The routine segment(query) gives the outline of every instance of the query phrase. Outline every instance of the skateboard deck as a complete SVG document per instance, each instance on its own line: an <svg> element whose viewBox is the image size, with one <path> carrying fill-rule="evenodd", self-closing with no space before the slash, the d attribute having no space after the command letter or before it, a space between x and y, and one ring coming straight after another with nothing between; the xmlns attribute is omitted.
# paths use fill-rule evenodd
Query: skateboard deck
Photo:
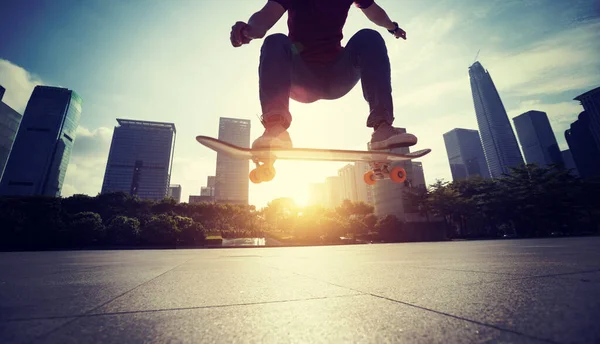
<svg viewBox="0 0 600 344"><path fill-rule="evenodd" d="M406 172L400 167L390 168L390 164L394 162L410 160L424 156L429 153L432 149L423 149L405 154L394 153L386 150L368 151L331 149L305 148L277 149L263 148L255 149L240 147L211 137L199 135L195 138L198 142L215 151L223 153L233 158L253 160L257 168L250 173L250 180L255 183L262 181L269 181L273 179L275 172L273 164L276 160L304 160L321 161L368 162L372 169L365 174L364 179L367 184L374 184L376 180L389 178L396 182L403 182L406 178Z"/></svg>

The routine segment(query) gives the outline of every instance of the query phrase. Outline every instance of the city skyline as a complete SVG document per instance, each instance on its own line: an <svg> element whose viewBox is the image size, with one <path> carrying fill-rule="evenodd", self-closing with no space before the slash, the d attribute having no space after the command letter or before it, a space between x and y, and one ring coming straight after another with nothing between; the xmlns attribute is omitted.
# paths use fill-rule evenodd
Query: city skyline
<svg viewBox="0 0 600 344"><path fill-rule="evenodd" d="M216 156L193 140L197 134L215 136L219 116L247 118L252 122L251 139L260 136L262 128L256 116L259 112L256 69L261 40L239 49L232 49L226 37L233 22L246 19L259 7L253 3L239 2L234 12L223 10L206 19L207 3L184 4L163 3L144 7L134 1L124 4L95 2L74 6L65 0L57 0L55 5L64 15L62 35L50 35L55 25L52 19L27 11L31 7L27 0L11 4L0 16L0 24L6 39L0 50L0 82L6 89L5 102L21 114L35 84L61 85L78 90L86 102L86 115L82 119L63 190L64 195L79 193L94 195L100 191L115 117L125 114L131 118L174 122L180 129L171 182L183 185L182 199L197 193L208 175L213 175ZM596 38L600 25L593 1L557 2L541 5L521 3L483 3L475 1L444 2L426 1L405 5L383 0L378 2L407 32L408 40L396 40L380 29L390 54L396 125L407 128L419 138L418 148L432 148L432 153L422 159L426 180L431 183L440 178L451 180L442 134L454 128L477 128L466 70L480 48L479 59L492 74L510 119L530 109L547 112L561 151L568 148L563 133L582 110L575 97L600 85L597 56L600 44ZM290 103L294 119L290 132L296 147L363 149L371 131L363 126L368 110L358 86L348 95L337 101L308 104ZM303 203L308 196L301 194L285 194L284 185L296 184L303 187L336 173L343 163L278 162L277 176L272 182L249 186L250 203L260 206L277 197L291 196ZM364 27L374 28L357 10L351 9L344 32L343 45L353 33ZM67 53L73 41L86 41L86 48L76 56ZM286 32L285 17L268 33ZM520 35L505 35L509 28ZM215 9L224 9L225 5L217 3ZM140 18L155 18L151 22Z"/></svg>

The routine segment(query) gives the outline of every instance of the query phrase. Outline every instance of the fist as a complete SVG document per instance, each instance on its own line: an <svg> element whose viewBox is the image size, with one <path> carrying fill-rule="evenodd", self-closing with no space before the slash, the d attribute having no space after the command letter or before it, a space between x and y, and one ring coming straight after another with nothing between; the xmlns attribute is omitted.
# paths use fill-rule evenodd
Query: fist
<svg viewBox="0 0 600 344"><path fill-rule="evenodd" d="M403 29L398 27L393 33L393 34L395 37L396 38L404 38L402 39L406 40L406 33Z"/></svg>
<svg viewBox="0 0 600 344"><path fill-rule="evenodd" d="M243 22L239 21L232 26L230 36L230 40L233 47L238 47L244 44L248 44L251 40L251 39L247 37L247 30L249 29L249 25Z"/></svg>

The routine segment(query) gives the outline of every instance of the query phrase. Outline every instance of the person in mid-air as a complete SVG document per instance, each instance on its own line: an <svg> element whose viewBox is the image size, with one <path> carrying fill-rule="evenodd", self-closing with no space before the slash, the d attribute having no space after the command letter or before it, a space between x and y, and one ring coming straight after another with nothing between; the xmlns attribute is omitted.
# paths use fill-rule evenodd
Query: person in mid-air
<svg viewBox="0 0 600 344"><path fill-rule="evenodd" d="M262 9L251 16L247 23L239 21L231 28L230 39L233 46L238 48L254 39L263 38L287 10L289 35L273 34L265 38L261 50L259 68L259 93L262 110L261 122L265 129L264 133L253 142L252 148L292 148L292 142L287 130L293 120L289 111L289 98L304 103L309 103L322 99L338 99L346 94L361 80L364 98L368 102L370 110L366 123L367 127L374 128L370 143L370 150L380 150L403 146L411 146L417 143L417 138L392 126L394 118L392 97L390 64L384 40L378 32L370 29L362 29L349 39L345 47L341 47L342 32L349 10L353 3L375 24L385 28L396 37L406 39L406 34L374 0L268 0Z"/></svg>

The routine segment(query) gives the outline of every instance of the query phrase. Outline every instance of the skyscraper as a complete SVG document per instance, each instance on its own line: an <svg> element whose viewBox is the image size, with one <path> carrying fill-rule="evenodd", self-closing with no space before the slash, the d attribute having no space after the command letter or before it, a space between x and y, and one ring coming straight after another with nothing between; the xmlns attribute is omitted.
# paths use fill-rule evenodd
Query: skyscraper
<svg viewBox="0 0 600 344"><path fill-rule="evenodd" d="M388 179L379 180L372 186L374 203L373 203L375 215L380 217L388 215L394 215L401 221L405 221L404 198L404 189L407 187L402 183L396 183ZM412 168L411 161L399 161L391 164L390 169L396 166L400 166L404 168L407 173L407 180L413 178L411 172ZM406 154L410 152L409 147L400 147L389 150L394 153ZM399 128L402 132L406 132L406 128ZM367 145L368 149L370 149L369 143Z"/></svg>
<svg viewBox="0 0 600 344"><path fill-rule="evenodd" d="M368 163L362 162L357 162L353 164L349 164L338 170L338 176L340 177L341 185L341 194L342 200L347 199L354 202L362 202L371 204L373 202L372 195L372 186L365 183L363 176L366 171L370 170Z"/></svg>
<svg viewBox="0 0 600 344"><path fill-rule="evenodd" d="M343 199L342 188L342 179L338 176L330 176L325 178L325 205L330 208L334 208L342 204Z"/></svg>
<svg viewBox="0 0 600 344"><path fill-rule="evenodd" d="M589 117L590 124L590 131L599 150L600 148L600 87L597 87L574 98L574 100L578 100L581 104Z"/></svg>
<svg viewBox="0 0 600 344"><path fill-rule="evenodd" d="M5 90L1 85L0 88L0 181L7 161L22 118L23 116L2 101Z"/></svg>
<svg viewBox="0 0 600 344"><path fill-rule="evenodd" d="M341 194L342 200L346 199L355 202L358 200L358 196L357 192L358 190L357 185L358 185L356 176L357 172L355 166L352 164L348 164L337 171L340 178L341 184ZM362 174L361 176L361 182L362 180Z"/></svg>
<svg viewBox="0 0 600 344"><path fill-rule="evenodd" d="M248 204L249 170L249 160L232 158L218 151L217 156L215 182L215 201L222 203ZM220 117L218 139L245 148L250 148L250 132L251 124L250 120Z"/></svg>
<svg viewBox="0 0 600 344"><path fill-rule="evenodd" d="M492 178L496 178L501 177L503 173L510 173L509 167L517 167L523 164L523 159L505 109L495 86L490 75L479 62L475 62L469 69L470 82L476 115L484 153L490 173Z"/></svg>
<svg viewBox="0 0 600 344"><path fill-rule="evenodd" d="M355 165L357 181L357 192L358 200L370 204L374 204L373 186L365 183L363 177L366 172L370 170L370 167L368 163L363 161L357 161Z"/></svg>
<svg viewBox="0 0 600 344"><path fill-rule="evenodd" d="M570 125L570 129L565 131L565 137L569 147L579 174L581 178L587 178L596 176L600 176L600 150L595 142L591 127L591 122L587 111L584 111L579 114L578 119Z"/></svg>
<svg viewBox="0 0 600 344"><path fill-rule="evenodd" d="M531 110L513 118L514 125L522 148L525 159L528 164L536 164L539 166L547 166L553 164L564 165L560 150L546 113L541 111Z"/></svg>
<svg viewBox="0 0 600 344"><path fill-rule="evenodd" d="M142 199L146 199L158 201L167 197L171 174L173 154L176 136L176 129L173 123L156 122L124 119L117 119L119 126L115 126L113 135L101 192L105 193L121 191L131 195L135 195Z"/></svg>
<svg viewBox="0 0 600 344"><path fill-rule="evenodd" d="M169 188L168 193L168 197L170 197L174 199L177 203L180 203L181 199L182 189L181 185L177 184L173 185L170 185Z"/></svg>
<svg viewBox="0 0 600 344"><path fill-rule="evenodd" d="M443 136L449 161L453 180L457 180L466 179L473 176L479 176L485 178L490 178L489 170L487 164L481 143L480 137L478 131L469 129L456 128L442 135Z"/></svg>
<svg viewBox="0 0 600 344"><path fill-rule="evenodd" d="M564 165L567 170L571 170L571 173L575 176L579 176L579 173L571 152L568 148L567 150L561 151L562 156L564 163Z"/></svg>
<svg viewBox="0 0 600 344"><path fill-rule="evenodd" d="M26 108L7 162L0 186L0 195L41 195L59 197L70 159L71 153L80 119L82 108L82 100L74 91L63 88L44 86L35 86Z"/></svg>

